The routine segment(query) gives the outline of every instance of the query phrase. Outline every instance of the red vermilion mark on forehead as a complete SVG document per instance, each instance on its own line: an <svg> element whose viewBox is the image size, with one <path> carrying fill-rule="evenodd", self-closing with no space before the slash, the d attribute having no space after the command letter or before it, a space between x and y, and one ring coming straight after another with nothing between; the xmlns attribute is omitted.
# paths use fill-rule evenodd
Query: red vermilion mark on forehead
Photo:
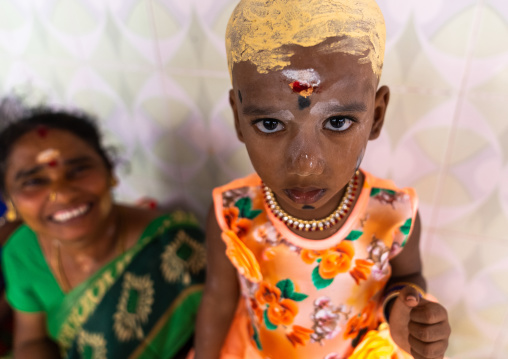
<svg viewBox="0 0 508 359"><path fill-rule="evenodd" d="M52 160L47 163L48 167L56 167L58 165L58 161L56 160Z"/></svg>
<svg viewBox="0 0 508 359"><path fill-rule="evenodd" d="M47 127L41 125L37 127L36 131L38 135L42 138L45 138L48 134L49 131Z"/></svg>
<svg viewBox="0 0 508 359"><path fill-rule="evenodd" d="M317 86L313 85L310 85L310 84L298 81L294 81L289 84L289 86L293 91L293 92L298 94L301 96L305 97L309 96L313 93L314 89Z"/></svg>
<svg viewBox="0 0 508 359"><path fill-rule="evenodd" d="M293 81L295 82L292 82L290 86L291 86L294 92L300 93L300 92L308 90L310 87L310 85L303 83L302 83L298 81Z"/></svg>

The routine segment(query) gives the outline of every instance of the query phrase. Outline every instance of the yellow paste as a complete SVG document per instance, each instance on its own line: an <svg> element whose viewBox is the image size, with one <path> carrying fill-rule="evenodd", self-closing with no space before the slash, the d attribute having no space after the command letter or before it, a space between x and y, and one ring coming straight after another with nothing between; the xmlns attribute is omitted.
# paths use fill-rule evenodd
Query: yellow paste
<svg viewBox="0 0 508 359"><path fill-rule="evenodd" d="M341 40L326 46L323 50L327 52L340 52L361 57L359 63L371 63L374 74L379 77L381 75L385 46L386 29L382 13L374 0L242 0L235 9L229 21L226 33L226 44L230 75L235 63L250 61L256 66L259 73L281 70L290 64L290 58L294 53L283 45L298 45L304 47L315 46L332 37L341 37Z"/></svg>

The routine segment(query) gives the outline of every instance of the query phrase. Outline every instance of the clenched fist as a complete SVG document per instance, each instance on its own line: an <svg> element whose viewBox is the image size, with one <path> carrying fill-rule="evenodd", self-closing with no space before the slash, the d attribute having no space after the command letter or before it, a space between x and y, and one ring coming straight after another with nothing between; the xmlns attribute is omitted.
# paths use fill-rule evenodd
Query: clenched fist
<svg viewBox="0 0 508 359"><path fill-rule="evenodd" d="M439 359L443 358L448 345L448 339L451 332L446 309L438 303L421 298L416 290L410 287L405 287L395 300L391 309L389 317L390 332L393 339L399 347L412 355L416 359Z"/></svg>

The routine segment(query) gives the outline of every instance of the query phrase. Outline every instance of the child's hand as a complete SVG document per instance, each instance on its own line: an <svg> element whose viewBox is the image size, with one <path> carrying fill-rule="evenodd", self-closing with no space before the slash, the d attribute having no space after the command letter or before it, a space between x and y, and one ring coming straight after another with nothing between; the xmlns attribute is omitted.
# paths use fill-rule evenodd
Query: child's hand
<svg viewBox="0 0 508 359"><path fill-rule="evenodd" d="M389 318L390 332L393 339L398 346L407 352L413 355L414 359L436 359L443 358L446 349L448 345L448 340L451 331L448 320L446 309L438 303L432 302L423 298L419 299L418 292L413 288L409 287L405 287L394 302Z"/></svg>

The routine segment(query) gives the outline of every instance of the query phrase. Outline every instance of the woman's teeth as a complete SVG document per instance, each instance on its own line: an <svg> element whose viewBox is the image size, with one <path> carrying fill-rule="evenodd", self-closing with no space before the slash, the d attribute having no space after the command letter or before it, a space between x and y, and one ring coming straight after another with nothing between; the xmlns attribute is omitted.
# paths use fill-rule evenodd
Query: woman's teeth
<svg viewBox="0 0 508 359"><path fill-rule="evenodd" d="M80 206L73 209L68 210L64 210L56 212L53 216L53 220L57 222L65 222L80 216L84 214L89 210L90 206L89 204L85 204Z"/></svg>

